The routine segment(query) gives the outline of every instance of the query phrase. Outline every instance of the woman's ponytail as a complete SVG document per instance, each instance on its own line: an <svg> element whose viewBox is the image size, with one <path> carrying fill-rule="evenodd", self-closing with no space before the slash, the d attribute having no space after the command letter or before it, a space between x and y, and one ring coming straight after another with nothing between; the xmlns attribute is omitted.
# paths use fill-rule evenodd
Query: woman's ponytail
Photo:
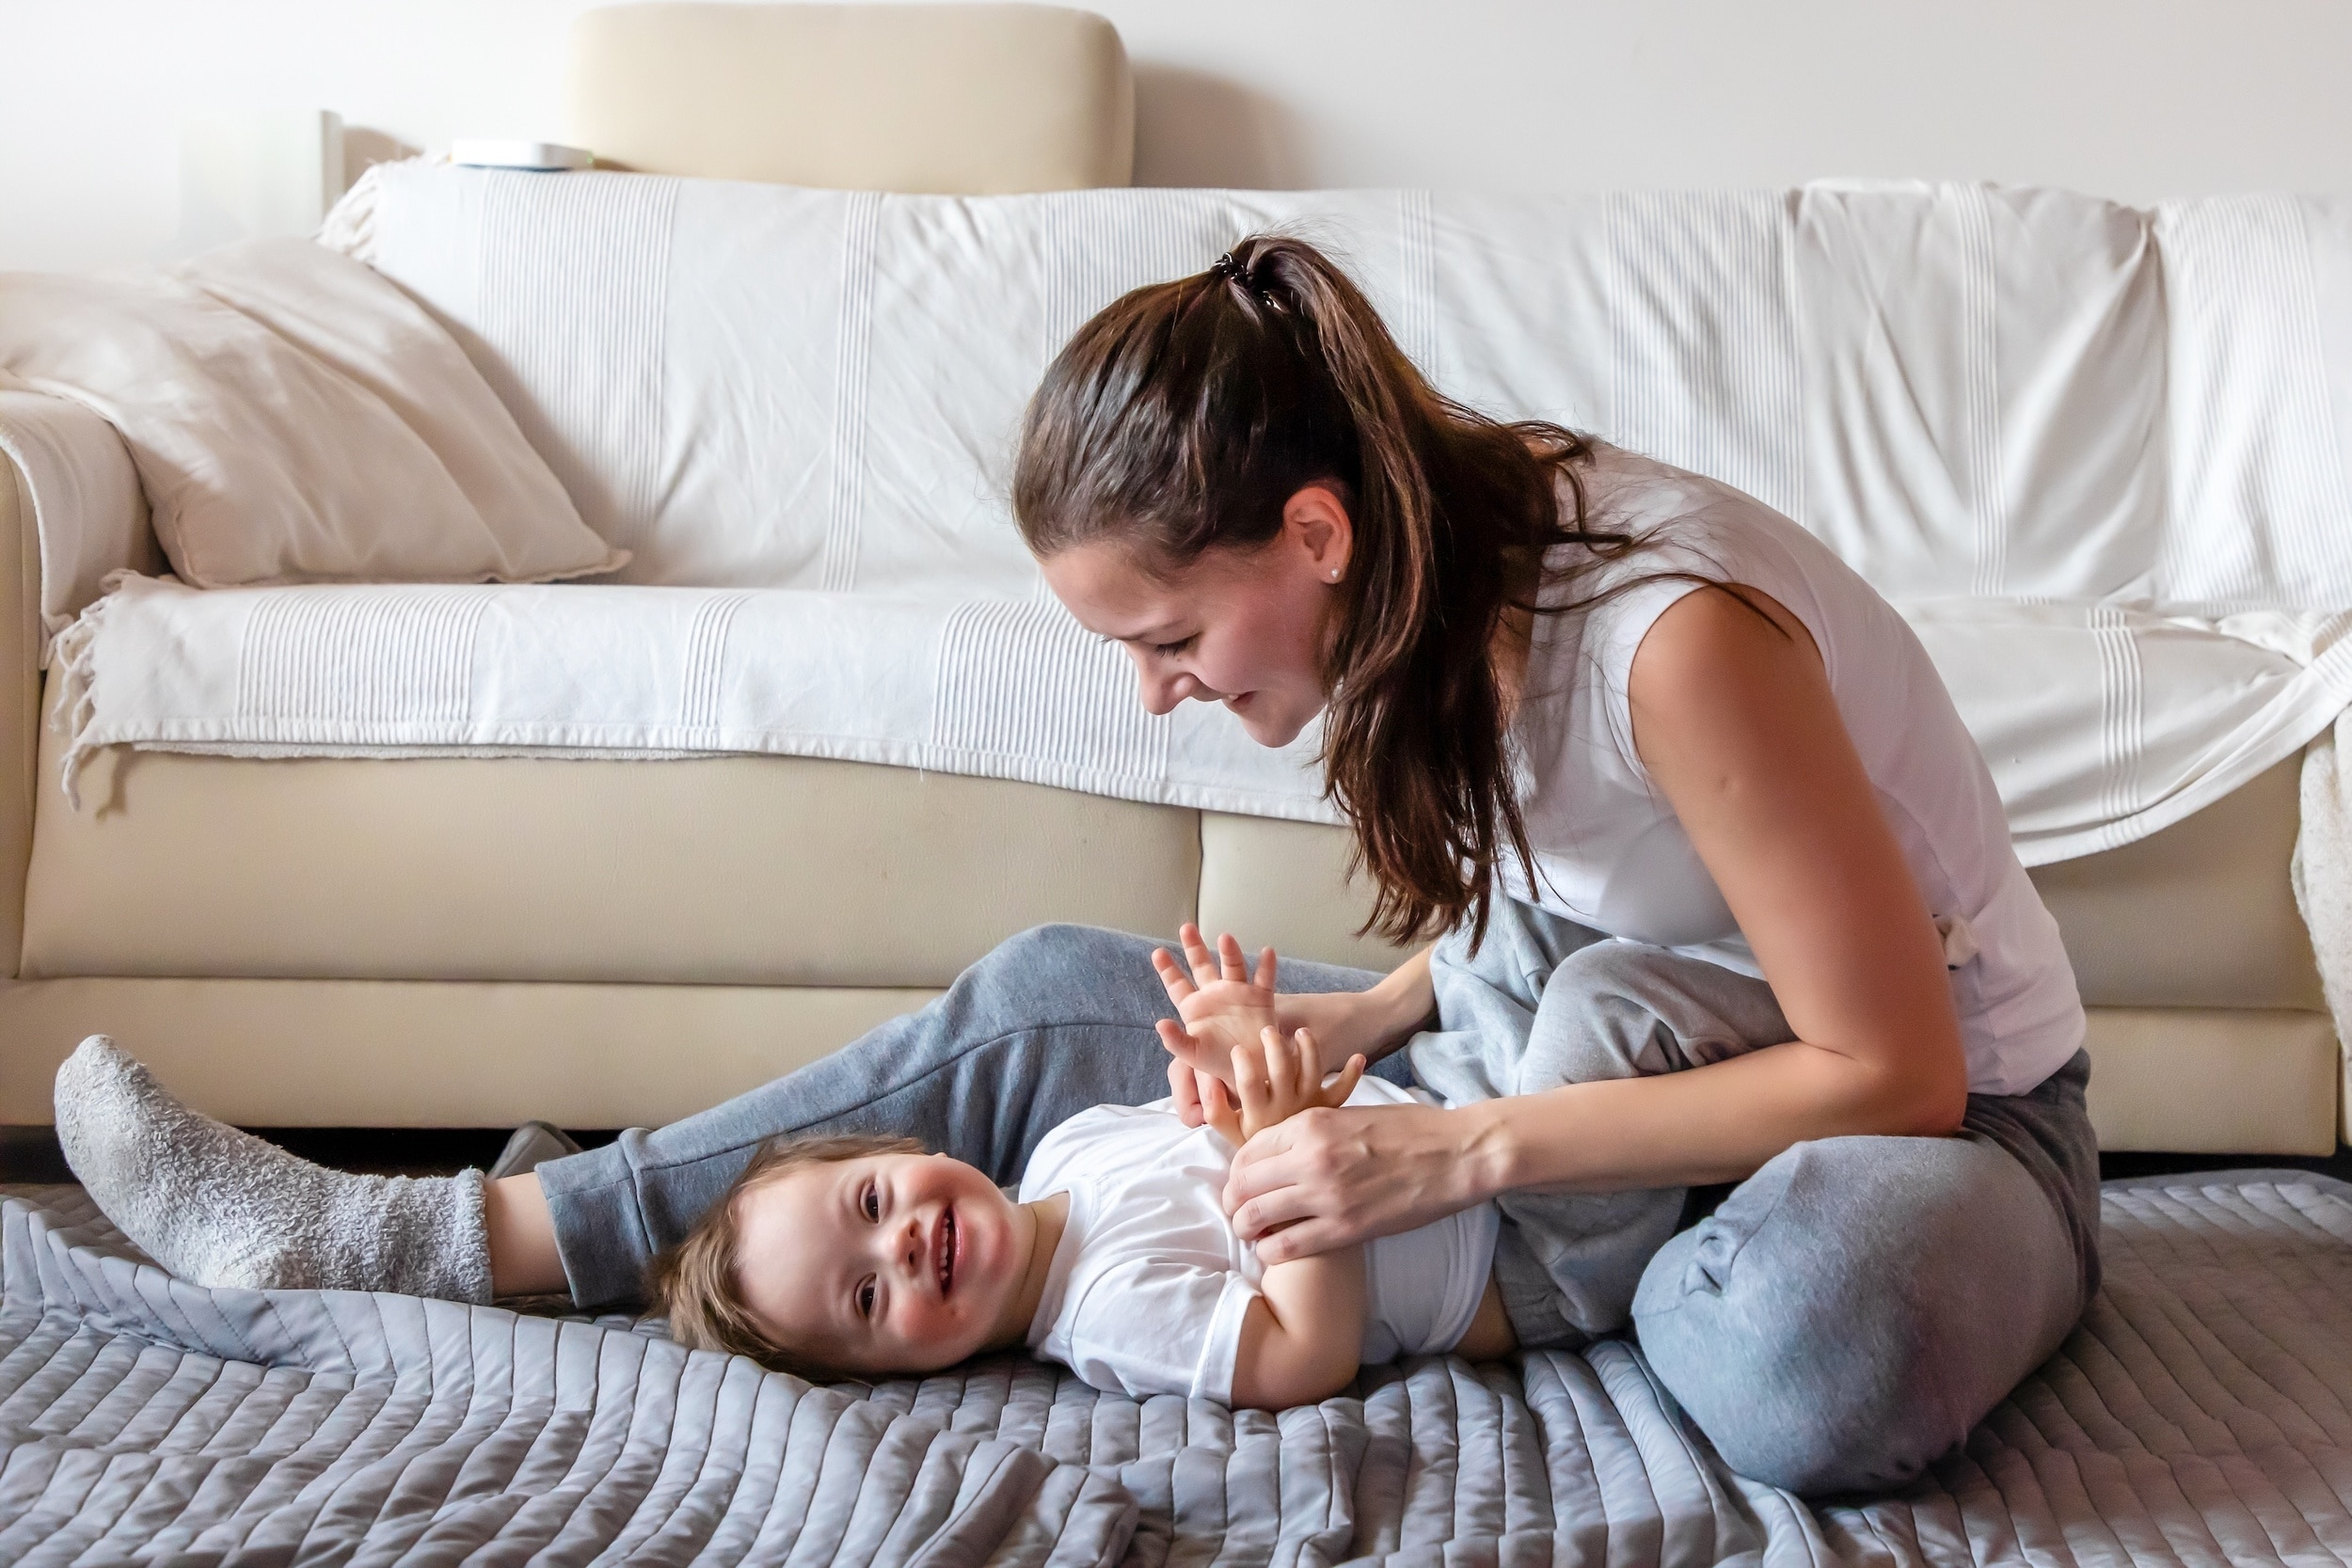
<svg viewBox="0 0 2352 1568"><path fill-rule="evenodd" d="M1496 865L1508 854L1534 876L1513 778L1504 704L1490 653L1513 606L1536 614L1553 546L1576 541L1599 557L1631 546L1624 536L1587 530L1578 466L1587 445L1557 424L1493 421L1437 393L1406 356L1361 290L1316 247L1292 237L1251 236L1200 275L1131 292L1088 323L1057 357L1028 408L1015 476L1013 509L1027 544L1041 558L1091 539L1119 538L1152 563L1179 569L1211 547L1261 546L1279 532L1286 501L1308 483L1328 483L1347 500L1355 537L1336 632L1324 655L1326 791L1355 829L1356 861L1376 884L1368 929L1402 943L1467 921L1483 936Z"/></svg>

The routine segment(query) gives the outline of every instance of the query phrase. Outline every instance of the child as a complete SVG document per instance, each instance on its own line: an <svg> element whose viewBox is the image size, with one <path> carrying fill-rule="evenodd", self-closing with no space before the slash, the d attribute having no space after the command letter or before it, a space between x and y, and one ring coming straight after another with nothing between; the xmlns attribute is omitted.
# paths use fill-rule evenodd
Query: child
<svg viewBox="0 0 2352 1568"><path fill-rule="evenodd" d="M1363 1075L1359 1056L1327 1086L1311 1033L1285 1040L1270 1022L1232 1052L1237 1096L1171 1062L1171 1082L1192 1090L1207 1124L1189 1128L1170 1101L1088 1110L1050 1132L1034 1151L1014 1202L975 1168L901 1139L828 1138L769 1145L682 1243L655 1259L651 1287L682 1343L739 1353L808 1376L920 1374L979 1353L1025 1344L1096 1386L1140 1397L1163 1392L1269 1410L1317 1402L1344 1389L1360 1364L1444 1350L1486 1358L1514 1348L1491 1272L1499 1215L1486 1203L1410 1232L1267 1267L1234 1234L1219 1201L1235 1148L1259 1130L1311 1106L1406 1102L1406 1091ZM1252 987L1271 1018L1271 955Z"/></svg>

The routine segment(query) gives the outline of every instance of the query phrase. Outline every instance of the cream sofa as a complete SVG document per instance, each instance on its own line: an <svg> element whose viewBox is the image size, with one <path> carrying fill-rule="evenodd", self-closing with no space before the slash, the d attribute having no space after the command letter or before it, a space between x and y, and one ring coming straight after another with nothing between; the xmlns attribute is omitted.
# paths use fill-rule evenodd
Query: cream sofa
<svg viewBox="0 0 2352 1568"><path fill-rule="evenodd" d="M10 752L0 879L0 1122L45 1122L50 1071L84 1033L114 1033L207 1109L248 1125L492 1126L535 1116L583 1128L670 1119L789 1069L932 995L996 940L1036 923L1073 920L1164 934L1187 918L1298 956L1382 966L1395 956L1353 935L1365 900L1342 879L1345 845L1338 830L1108 800L1036 786L840 763L747 757L661 763L490 759L262 761L112 751L92 761L76 814L57 790L58 735L42 723L39 554L24 480L0 484L8 678L0 683L0 734ZM1132 93L1115 33L1096 17L1033 7L688 7L590 12L574 40L573 135L634 167L823 183L975 192L1124 182L1132 155ZM2090 1006L2094 1117L2110 1148L2316 1153L2335 1148L2344 1073L2289 882L2297 788L2291 760L2177 826L2122 849L2038 870Z"/></svg>

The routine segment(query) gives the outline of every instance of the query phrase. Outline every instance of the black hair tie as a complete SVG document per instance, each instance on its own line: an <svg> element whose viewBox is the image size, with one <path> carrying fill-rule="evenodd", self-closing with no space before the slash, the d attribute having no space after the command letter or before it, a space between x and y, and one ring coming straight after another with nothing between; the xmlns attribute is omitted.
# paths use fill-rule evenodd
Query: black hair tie
<svg viewBox="0 0 2352 1568"><path fill-rule="evenodd" d="M1262 285L1253 278L1249 265L1240 261L1230 251L1220 255L1209 269L1212 277L1238 285L1242 291L1267 310L1280 313L1283 308L1281 301L1271 288Z"/></svg>

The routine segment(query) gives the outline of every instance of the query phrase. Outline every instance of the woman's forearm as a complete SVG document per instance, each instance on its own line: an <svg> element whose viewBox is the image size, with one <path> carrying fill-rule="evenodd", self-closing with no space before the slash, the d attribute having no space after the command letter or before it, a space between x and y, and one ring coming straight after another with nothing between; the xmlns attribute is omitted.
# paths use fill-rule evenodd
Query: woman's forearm
<svg viewBox="0 0 2352 1568"><path fill-rule="evenodd" d="M1791 1041L1701 1068L1664 1075L1581 1084L1465 1106L1454 1114L1467 1118L1462 1155L1478 1197L1530 1187L1598 1191L1709 1183L1744 1179L1780 1152L1800 1142L1848 1134L1935 1135L1953 1131L1947 1098L1932 1077L1899 1070L1802 1041Z"/></svg>
<svg viewBox="0 0 2352 1568"><path fill-rule="evenodd" d="M1304 1026L1313 1032L1328 1061L1343 1061L1357 1053L1375 1061L1398 1048L1426 1022L1435 1008L1430 976L1430 949L1425 945L1371 989L1359 992L1327 992L1282 996L1278 1003L1278 1022L1286 1031Z"/></svg>

